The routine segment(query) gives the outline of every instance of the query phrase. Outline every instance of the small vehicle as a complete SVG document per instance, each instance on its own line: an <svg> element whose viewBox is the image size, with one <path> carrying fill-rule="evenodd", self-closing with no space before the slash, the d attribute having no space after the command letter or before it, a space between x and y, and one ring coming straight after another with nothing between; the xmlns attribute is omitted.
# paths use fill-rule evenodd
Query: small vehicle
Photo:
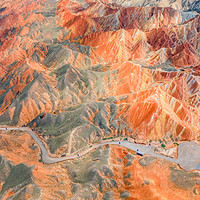
<svg viewBox="0 0 200 200"><path fill-rule="evenodd" d="M144 153L139 151L139 150L138 148L136 154L140 156L143 156L144 154Z"/></svg>
<svg viewBox="0 0 200 200"><path fill-rule="evenodd" d="M61 156L62 157L66 156L66 153L62 153Z"/></svg>
<svg viewBox="0 0 200 200"><path fill-rule="evenodd" d="M137 155L142 156L145 154L141 152L137 152Z"/></svg>

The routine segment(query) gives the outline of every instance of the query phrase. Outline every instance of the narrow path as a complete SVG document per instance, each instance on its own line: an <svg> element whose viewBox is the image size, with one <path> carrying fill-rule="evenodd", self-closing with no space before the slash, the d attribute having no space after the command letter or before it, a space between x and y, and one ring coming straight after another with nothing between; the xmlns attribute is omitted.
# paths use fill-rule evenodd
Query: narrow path
<svg viewBox="0 0 200 200"><path fill-rule="evenodd" d="M7 130L16 130L27 131L39 146L41 150L42 155L42 159L43 163L48 164L55 163L63 161L77 158L83 156L94 149L104 145L110 144L115 145L119 145L129 149L135 151L139 150L139 152L143 152L144 154L149 155L167 160L174 163L182 165L182 160L180 159L171 158L166 156L154 153L154 147L152 146L144 145L133 143L126 141L113 141L105 142L94 145L90 148L86 149L88 150L83 151L76 155L73 155L62 157L53 158L49 156L47 151L46 148L43 143L38 137L30 128L24 127L8 127L7 129L5 128L0 128L0 130L4 131ZM191 170L196 169L194 165L193 169L189 169Z"/></svg>
<svg viewBox="0 0 200 200"><path fill-rule="evenodd" d="M73 130L72 131L69 137L69 140L68 145L69 143L68 150L68 154L70 154L71 153L72 145L73 140L75 131L80 127L78 127Z"/></svg>

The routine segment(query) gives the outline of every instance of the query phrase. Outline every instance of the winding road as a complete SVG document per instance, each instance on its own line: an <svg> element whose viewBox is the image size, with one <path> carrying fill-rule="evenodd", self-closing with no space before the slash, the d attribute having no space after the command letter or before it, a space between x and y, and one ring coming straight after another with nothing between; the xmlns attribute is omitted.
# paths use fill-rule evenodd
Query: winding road
<svg viewBox="0 0 200 200"><path fill-rule="evenodd" d="M83 156L94 149L104 145L110 144L113 145L119 145L129 149L135 151L143 152L143 154L148 155L167 160L174 163L178 164L183 168L187 170L193 170L198 168L196 168L197 166L199 161L197 161L198 157L198 153L197 155L197 159L196 157L191 159L191 156L187 157L183 159L183 157L177 159L158 154L154 153L154 148L153 146L137 144L136 143L132 143L128 141L113 141L105 142L94 145L90 148L86 149L88 150L83 151L76 155L72 155L63 157L59 157L55 158L49 156L46 148L42 141L39 139L35 132L30 129L31 128L23 127L14 127L2 128L0 127L1 132L2 131L11 130L19 130L28 132L30 135L40 147L42 155L42 159L43 163L48 164L56 163L59 162L72 159ZM189 164L185 166L185 162ZM186 142L187 144L190 142Z"/></svg>

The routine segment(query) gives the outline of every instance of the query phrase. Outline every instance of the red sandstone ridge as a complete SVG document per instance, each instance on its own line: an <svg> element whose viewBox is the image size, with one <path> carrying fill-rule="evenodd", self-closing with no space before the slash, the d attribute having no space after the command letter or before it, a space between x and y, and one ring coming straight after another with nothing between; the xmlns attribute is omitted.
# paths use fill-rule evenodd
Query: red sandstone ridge
<svg viewBox="0 0 200 200"><path fill-rule="evenodd" d="M58 7L58 14L60 18L61 25L71 32L67 36L63 36L66 40L66 37L74 38L98 32L113 31L121 29L139 29L145 32L143 38L136 44L125 45L134 53L139 51L135 57L125 58L130 55L125 55L121 53L124 60L141 58L137 56L143 55L142 60L146 53L145 50L149 51L148 43L153 47L152 52L147 57L146 64L158 64L170 60L175 67L188 66L193 64L197 65L198 63L197 53L194 46L195 43L193 33L189 32L190 28L189 26L194 27L195 25L198 31L198 19L195 18L188 21L188 25L186 21L184 26L188 26L186 36L183 35L186 34L182 31L181 35L190 41L179 45L181 38L176 38L177 33L166 33L167 38L162 38L165 31L165 27L170 27L166 30L171 30L171 26L181 23L180 13L171 8L157 8L153 7L151 8L123 7L123 5L111 4L107 2L89 1L82 4L78 2L64 1L60 1ZM24 4L21 11L15 12L15 14L4 17L2 24L3 30L2 32L1 49L4 49L2 64L3 64L2 71L4 72L8 63L12 64L16 59L20 60L27 56L31 56L31 52L27 54L25 51L18 47L14 52L6 56L5 49L10 46L13 50L12 43L14 43L17 47L20 43L20 47L26 45L28 41L20 41L16 36L19 31L19 36L26 36L29 30L29 26L33 21L33 19L37 19L37 23L45 21L43 15L34 13L24 18L20 17L20 13L25 11L30 12L33 7L37 9L38 3L34 3L30 5ZM6 26L11 22L14 17L21 22L15 21L14 25L17 25L10 31ZM107 45L99 48L95 55L101 54L104 49L108 49ZM3 37L8 34L12 39L7 42L7 36L4 40ZM37 33L35 32L31 35L31 39L37 37ZM4 9L3 14L8 13L10 9ZM90 37L99 38L99 35L90 36ZM113 49L112 44L108 43L110 48ZM147 41L143 40L147 34ZM33 48L29 40L28 45ZM105 27L107 23L110 27ZM160 28L158 32L154 32L159 28ZM107 38L108 41L108 36L101 36ZM191 36L193 40L191 45ZM97 11L93 14L94 9ZM77 34L77 36L73 36L73 34ZM90 42L86 38L86 42ZM154 26L153 24L159 24ZM124 48L123 44L121 48Z"/></svg>
<svg viewBox="0 0 200 200"><path fill-rule="evenodd" d="M147 144L151 140L159 152L166 151L163 146L174 147L183 141L189 141L194 140L200 144L200 59L200 16L197 12L177 10L174 8L194 8L195 1L172 1L150 0L140 1L108 0L63 0L59 1L49 0L19 0L15 1L5 0L0 2L0 124L5 126L19 126L26 125L34 130L52 156L58 157L65 153L69 155L76 154L108 139L122 140L124 136L137 143ZM37 192L36 199L103 199L118 199L122 198L133 199L174 199L199 199L199 184L195 183L198 177L196 173L187 173L174 164L150 157L145 156L141 158L124 148L110 145L106 145L96 149L79 159L48 165L42 165L39 149L28 134L16 132L2 131L0 135L0 153L5 158L0 158L0 166L2 167L2 161L11 162L14 168L23 161L32 174L30 179L31 183L26 189L26 194L17 190L18 186L6 189L4 193L4 198L15 198L28 199ZM5 173L0 171L0 191L4 188L10 177L1 175L10 175L9 164L4 167ZM175 147L171 154L176 155ZM34 188L39 189L34 194Z"/></svg>
<svg viewBox="0 0 200 200"><path fill-rule="evenodd" d="M199 44L198 40L199 32L199 15L181 24L181 16L179 12L171 8L166 8L152 7L148 8L132 7L123 7L123 4L121 5L97 1L91 1L80 3L77 1L61 1L58 6L59 24L64 27L70 32L65 38L76 39L82 37L84 38L76 40L81 44L96 47L91 57L98 61L103 58L107 62L109 58L116 62L123 60L128 60L143 59L143 63L147 65L155 65L170 61L172 65L178 67L185 67L199 64L198 55L198 48ZM134 32L137 32L137 38Z"/></svg>
<svg viewBox="0 0 200 200"><path fill-rule="evenodd" d="M157 71L152 73L150 70L142 68L141 66L133 64L131 61L120 65L116 63L115 67L117 67L118 73L117 78L115 74L110 81L110 93L118 98L119 112L120 119L121 118L129 123L133 130L137 129L140 130L139 138L141 137L158 139L168 132L174 133L173 137L178 138L181 140L190 140L198 137L199 131L199 115L198 111L199 105L196 100L196 94L199 83L195 76L189 76L183 73L177 73L161 72ZM165 139L169 139L168 135Z"/></svg>
<svg viewBox="0 0 200 200"><path fill-rule="evenodd" d="M29 27L34 23L36 24L44 20L44 18L41 14L31 13L33 10L42 9L41 4L42 2L31 2L28 0L24 0L26 1L16 1L14 5L13 2L5 1L2 5L5 9L0 13L2 17L1 21L0 30L0 38L1 43L0 50L0 61L3 66L3 68L7 71L6 66L13 63L13 62L22 60L25 57L27 57L27 50L31 48L33 48L33 43L32 38L28 40L25 36L27 35L29 31Z"/></svg>
<svg viewBox="0 0 200 200"><path fill-rule="evenodd" d="M52 8L47 11L44 4L49 1L45 0L40 2L32 2L26 1L21 5L21 9L8 16L8 13L16 10L16 6L6 2L6 9L1 12L3 18L1 36L1 84L0 93L2 97L2 102L0 106L0 120L10 121L14 124L22 124L31 122L44 112L53 114L66 111L65 109L75 105L81 105L85 100L85 94L87 101L97 102L102 98L106 99L112 97L116 98L117 112L115 117L129 124L123 130L124 134L128 127L132 130L141 130L140 137L144 139L149 138L161 139L168 132L173 133L174 137L183 140L199 137L198 119L199 99L199 80L193 75L198 74L199 34L199 14L182 23L181 12L169 7L137 7L105 1L61 1L57 4L52 4ZM87 118L93 124L95 115L100 111L92 111ZM108 128L111 133L118 133L119 129L112 130ZM108 124L112 122L103 115ZM105 73L99 76L96 72ZM21 16L24 11L28 15ZM9 28L8 23L14 24ZM191 68L192 64L197 67ZM180 67L182 71L177 72Z"/></svg>
<svg viewBox="0 0 200 200"><path fill-rule="evenodd" d="M105 31L114 31L120 29L133 29L148 30L153 28L157 28L175 24L180 23L181 19L179 12L171 8L149 7L151 8L129 7L123 7L123 4L111 3L107 3L104 1L86 1L82 3L77 1L63 0L59 2L58 9L58 13L60 17L59 22L60 25L66 27L67 30L70 30L70 33L68 37L72 39L80 36L84 36L89 33L93 33Z"/></svg>
<svg viewBox="0 0 200 200"><path fill-rule="evenodd" d="M116 62L120 62L128 60L145 59L146 54L147 56L147 51L150 51L150 46L147 42L146 34L138 29L133 29L129 30L119 29L121 30L103 32L91 34L88 35L79 40L80 44L84 45L88 45L92 47L94 50L92 50L91 58L97 62L103 59L104 62L112 62L112 63Z"/></svg>

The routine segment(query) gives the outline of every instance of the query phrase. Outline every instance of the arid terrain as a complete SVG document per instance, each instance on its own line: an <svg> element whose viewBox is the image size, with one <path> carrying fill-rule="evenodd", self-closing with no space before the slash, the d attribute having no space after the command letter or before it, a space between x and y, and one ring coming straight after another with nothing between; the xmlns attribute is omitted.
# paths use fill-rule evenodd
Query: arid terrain
<svg viewBox="0 0 200 200"><path fill-rule="evenodd" d="M173 158L183 154L195 159L199 157L190 147L178 150L186 142L193 142L194 149L200 146L200 58L200 2L192 0L89 0L2 0L0 4L0 127L17 127L26 126L33 130L44 144L49 156L58 158L63 154L67 156L74 155L104 141L121 140L127 140L134 143L153 146L156 153ZM187 171L189 164L182 160L182 164L178 165L166 160L148 155L141 157L134 151L121 146L112 144L101 146L76 159L46 165L42 161L40 148L27 132L18 130L0 131L0 199L45 199L105 199L147 199L151 200L178 199L200 199L200 170Z"/></svg>

